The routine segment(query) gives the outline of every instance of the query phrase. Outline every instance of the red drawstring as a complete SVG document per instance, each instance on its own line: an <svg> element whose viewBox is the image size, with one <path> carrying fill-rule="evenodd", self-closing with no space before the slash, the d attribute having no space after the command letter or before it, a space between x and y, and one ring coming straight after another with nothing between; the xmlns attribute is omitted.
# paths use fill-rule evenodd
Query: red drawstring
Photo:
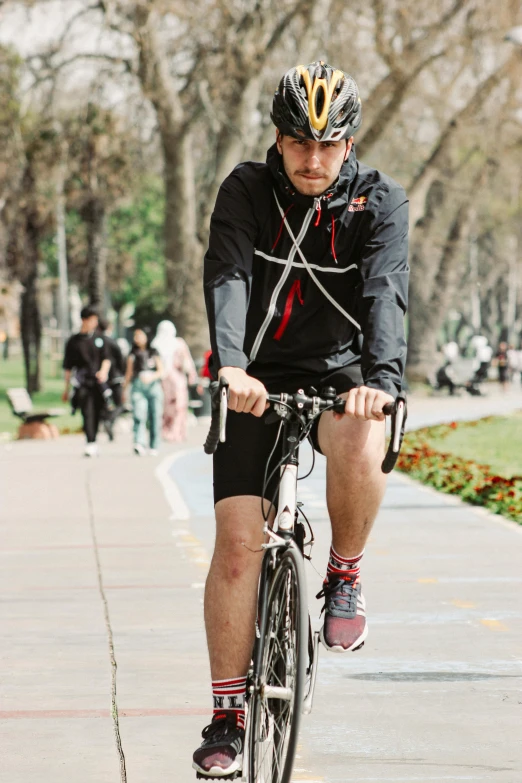
<svg viewBox="0 0 522 783"><path fill-rule="evenodd" d="M331 251L334 259L337 264L337 257L335 251L335 222L333 214L331 217L332 221L331 243Z"/></svg>
<svg viewBox="0 0 522 783"><path fill-rule="evenodd" d="M276 239L272 247L272 252L274 251L281 237L284 225L284 222L287 215L293 206L293 204L291 204L286 210L282 218L278 234L277 235Z"/></svg>
<svg viewBox="0 0 522 783"><path fill-rule="evenodd" d="M281 237L286 217L294 205L292 203L284 212L276 239L272 247L272 252L274 251ZM331 217L332 224L331 247L331 252L336 264L338 261L335 250L335 220L333 214ZM321 203L319 200L317 210L317 216L313 226L318 227L320 222L322 213Z"/></svg>
<svg viewBox="0 0 522 783"><path fill-rule="evenodd" d="M285 331L292 312L293 301L296 294L301 305L304 304L301 288L301 283L299 279L296 279L292 285L288 294L282 319L280 324L274 336L274 339L279 341L282 337Z"/></svg>

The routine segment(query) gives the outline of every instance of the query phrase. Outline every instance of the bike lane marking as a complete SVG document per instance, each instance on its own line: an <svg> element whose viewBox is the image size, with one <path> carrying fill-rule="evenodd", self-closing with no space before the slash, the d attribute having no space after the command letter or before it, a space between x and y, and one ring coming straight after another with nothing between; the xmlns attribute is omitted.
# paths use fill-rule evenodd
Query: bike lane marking
<svg viewBox="0 0 522 783"><path fill-rule="evenodd" d="M185 460L190 454L195 454L197 450L184 450L170 455L160 462L155 471L155 475L162 487L167 502L171 510L170 520L174 525L172 532L176 548L180 549L182 558L187 559L206 572L210 564L209 553L201 540L194 535L190 526L190 521L192 517L191 509L186 501L178 483L173 476L175 464ZM200 589L205 583L195 582L190 585L194 588ZM188 482L182 485L188 486Z"/></svg>

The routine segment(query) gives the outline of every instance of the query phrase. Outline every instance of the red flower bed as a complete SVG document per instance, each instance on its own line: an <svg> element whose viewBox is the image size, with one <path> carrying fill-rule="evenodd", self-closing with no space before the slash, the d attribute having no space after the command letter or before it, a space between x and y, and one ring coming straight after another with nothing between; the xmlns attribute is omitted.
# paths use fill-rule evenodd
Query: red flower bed
<svg viewBox="0 0 522 783"><path fill-rule="evenodd" d="M429 438L442 437L457 427L457 422L423 429L406 434L401 452L397 464L398 469L407 473L412 477L432 486L441 491L458 495L467 502L485 507L495 513L501 514L522 524L522 476L507 478L494 474L488 465L482 465L433 448L429 443ZM468 422L461 426L474 426L475 422Z"/></svg>

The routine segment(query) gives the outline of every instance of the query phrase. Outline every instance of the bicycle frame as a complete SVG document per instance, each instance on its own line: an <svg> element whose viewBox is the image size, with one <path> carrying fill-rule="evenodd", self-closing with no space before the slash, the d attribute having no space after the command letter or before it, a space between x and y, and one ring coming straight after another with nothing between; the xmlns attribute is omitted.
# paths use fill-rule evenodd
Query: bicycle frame
<svg viewBox="0 0 522 783"><path fill-rule="evenodd" d="M266 531L273 542L264 545L264 549L274 549L288 546L293 539L297 517L297 486L299 459L299 445L288 460L281 468L278 502L274 528L270 530L267 522ZM302 704L302 713L307 715L311 712L316 681L319 655L319 631L313 633L309 622L309 658L310 664L307 670L309 679L308 688ZM301 428L298 421L289 419L284 411L283 428L283 450L287 449L289 454L299 439Z"/></svg>
<svg viewBox="0 0 522 783"><path fill-rule="evenodd" d="M293 533L297 509L297 484L299 447L281 468L281 474L279 490L278 506L276 516L277 530L287 534ZM283 449L288 445L290 451L293 445L298 442L300 431L298 422L285 419L283 433Z"/></svg>
<svg viewBox="0 0 522 783"><path fill-rule="evenodd" d="M294 394L267 395L267 399L282 420L282 439L284 460L279 460L280 469L277 506L273 526L269 524L269 514L265 515L264 533L267 538L261 547L265 550L261 568L258 597L258 617L252 669L249 675L248 697L254 729L248 719L245 753L249 781L257 780L259 755L251 750L250 731L255 744L266 742L276 748L273 737L263 735L263 727L274 727L275 713L268 706L269 702L287 703L293 701L294 707L287 725L289 734L279 733L280 740L290 743L289 755L282 772L285 783L289 783L297 745L300 716L311 712L318 667L319 632L313 633L307 603L302 539L298 522L297 486L299 459L299 445L304 434L309 432L308 424L324 411L331 410L341 414L345 412L345 400L328 387L318 396L312 387L306 395L302 389ZM228 383L223 377L212 385L212 415L210 428L204 447L206 453L213 454L220 442L225 442L228 399ZM294 636L279 646L276 660L285 655L286 645L295 652L291 661L291 679L278 679L268 667L268 679L263 671L263 651L270 648L282 628L285 635L290 625L279 626L281 619L289 616L291 606L293 612L291 620ZM395 402L383 406L383 414L392 416L392 436L381 469L385 474L391 471L398 457L406 418L406 398L401 392ZM279 574L290 574L295 598L283 604L284 610L277 616L271 613L273 607L278 607L277 596L284 582L278 582ZM273 749L261 757L260 764L272 763ZM266 725L258 722L265 713L271 717Z"/></svg>

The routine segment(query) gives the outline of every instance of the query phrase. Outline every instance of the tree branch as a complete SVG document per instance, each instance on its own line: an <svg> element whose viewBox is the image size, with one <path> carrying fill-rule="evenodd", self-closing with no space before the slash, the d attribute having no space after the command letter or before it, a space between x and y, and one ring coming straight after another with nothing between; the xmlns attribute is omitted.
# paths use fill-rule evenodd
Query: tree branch
<svg viewBox="0 0 522 783"><path fill-rule="evenodd" d="M428 158L422 164L419 170L412 180L407 190L412 195L422 188L426 180L437 167L441 161L444 153L460 128L465 122L470 120L482 106L497 84L506 76L513 66L518 64L520 56L519 52L515 51L504 64L490 75L479 87L468 102L447 124L439 137L439 141Z"/></svg>

